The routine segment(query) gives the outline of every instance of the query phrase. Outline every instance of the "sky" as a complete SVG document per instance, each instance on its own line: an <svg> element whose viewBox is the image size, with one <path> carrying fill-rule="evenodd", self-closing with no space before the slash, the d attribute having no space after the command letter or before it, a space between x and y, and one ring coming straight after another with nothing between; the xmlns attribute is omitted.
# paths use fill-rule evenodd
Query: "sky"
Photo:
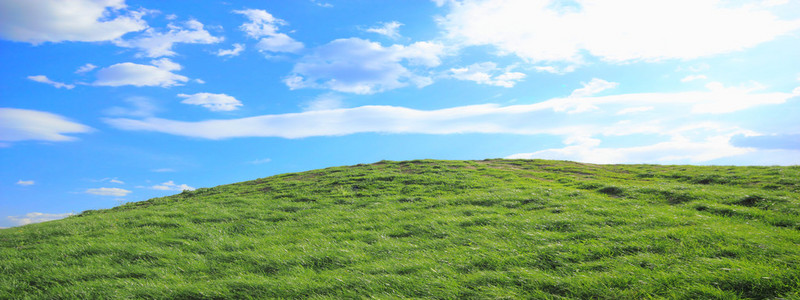
<svg viewBox="0 0 800 300"><path fill-rule="evenodd" d="M788 0L462 0L407 1L323 0L272 1L0 0L0 227L10 227L63 218L90 209L100 209L191 190L293 172L386 160L519 158L568 160L591 163L726 165L800 165L800 1Z"/></svg>

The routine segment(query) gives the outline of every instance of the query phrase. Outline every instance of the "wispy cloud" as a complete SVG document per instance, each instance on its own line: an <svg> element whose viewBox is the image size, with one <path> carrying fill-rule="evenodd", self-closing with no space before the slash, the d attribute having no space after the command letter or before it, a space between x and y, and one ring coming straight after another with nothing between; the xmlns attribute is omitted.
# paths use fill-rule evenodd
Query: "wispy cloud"
<svg viewBox="0 0 800 300"><path fill-rule="evenodd" d="M10 108L0 108L0 141L7 141L11 142L16 141L32 140L49 141L72 141L78 139L64 134L77 133L85 133L90 132L92 128L82 124L74 122L62 116L47 112L33 110Z"/></svg>
<svg viewBox="0 0 800 300"><path fill-rule="evenodd" d="M151 171L153 172L160 173L175 172L175 170L170 168L160 168L156 169L152 169Z"/></svg>
<svg viewBox="0 0 800 300"><path fill-rule="evenodd" d="M593 78L590 82L586 83L582 83L583 87L575 90L571 93L570 97L586 97L595 95L603 91L611 89L616 88L619 84L615 82L609 82L602 79L597 78Z"/></svg>
<svg viewBox="0 0 800 300"><path fill-rule="evenodd" d="M573 72L576 70L579 65L577 64L568 64L570 65L562 66L547 65L543 66L536 66L532 67L538 72L544 72L554 74L561 75Z"/></svg>
<svg viewBox="0 0 800 300"><path fill-rule="evenodd" d="M593 163L639 163L643 162L660 163L700 163L722 158L746 154L754 151L753 149L737 147L730 144L730 135L726 136L714 136L698 141L688 139L679 135L672 140L644 146L630 147L599 147L599 139L592 142L580 143L557 149L550 149L529 153L522 153L511 155L506 158L543 159L569 160Z"/></svg>
<svg viewBox="0 0 800 300"><path fill-rule="evenodd" d="M473 81L480 84L499 86L509 88L514 86L518 82L522 80L527 76L523 73L517 72L512 72L509 67L505 70L500 70L494 62L485 62L483 63L478 63L462 68L453 68L449 70L449 76L456 79L463 80Z"/></svg>
<svg viewBox="0 0 800 300"><path fill-rule="evenodd" d="M174 45L178 43L199 44L211 44L220 42L224 39L221 37L215 37L205 30L203 24L196 20L189 20L181 26L170 24L168 26L169 30L166 32L159 32L153 28L149 28L142 34L135 38L127 40L115 40L114 44L120 47L140 49L140 56L150 57L155 58L165 56L173 56L177 54L172 50Z"/></svg>
<svg viewBox="0 0 800 300"><path fill-rule="evenodd" d="M178 97L185 98L181 103L201 106L211 111L232 111L238 109L242 104L240 101L231 96L224 94L202 93L196 93L191 95L183 94L178 94Z"/></svg>
<svg viewBox="0 0 800 300"><path fill-rule="evenodd" d="M334 7L333 5L327 2L320 1L316 0L310 0L312 3L320 7L330 8Z"/></svg>
<svg viewBox="0 0 800 300"><path fill-rule="evenodd" d="M75 72L77 74L81 74L89 72L97 68L97 66L93 64L89 63L86 64L78 68Z"/></svg>
<svg viewBox="0 0 800 300"><path fill-rule="evenodd" d="M34 81L51 85L57 88L60 88L73 89L75 86L71 84L61 83L63 82L57 82L50 79L47 76L43 75L36 75L34 76L28 76L27 78L33 81Z"/></svg>
<svg viewBox="0 0 800 300"><path fill-rule="evenodd" d="M705 91L666 93L624 94L601 96L556 98L533 104L506 106L492 104L463 106L429 111L393 106L371 106L251 117L238 119L212 120L189 122L156 118L134 119L106 119L107 123L119 129L153 131L184 136L212 139L221 139L239 137L270 137L299 138L315 136L333 136L367 132L386 133L411 133L434 134L477 133L546 134L562 135L578 129L598 134L611 131L628 132L632 130L646 130L651 133L659 133L679 118L670 114L658 114L665 111L686 115L709 115L731 113L758 106L782 104L794 96L790 93L758 93L748 88L723 87ZM607 121L618 118L617 113L630 108L638 108L645 106L655 108L638 114L627 114L634 123L625 125L626 130L615 123ZM591 94L611 85L607 83L594 85L586 84L587 90L576 94ZM537 122L534 120L553 120L558 118L561 122ZM665 123L655 127L649 126L658 120Z"/></svg>
<svg viewBox="0 0 800 300"><path fill-rule="evenodd" d="M107 182L119 184L125 184L123 181L119 180L116 178L101 178L103 179L95 180L91 180L89 181L98 182Z"/></svg>
<svg viewBox="0 0 800 300"><path fill-rule="evenodd" d="M229 57L238 56L245 48L245 44L235 43L233 49L221 49L216 52L217 57L218 56L231 56Z"/></svg>
<svg viewBox="0 0 800 300"><path fill-rule="evenodd" d="M102 187L100 188L92 188L85 190L85 193L90 194L102 196L108 196L123 197L133 192L131 191L119 188L112 188Z"/></svg>
<svg viewBox="0 0 800 300"><path fill-rule="evenodd" d="M401 23L396 21L392 21L383 23L379 26L366 29L365 31L379 34L394 39L400 38L399 30L400 26L405 25Z"/></svg>
<svg viewBox="0 0 800 300"><path fill-rule="evenodd" d="M19 185L26 186L34 185L36 183L32 180L18 180L15 184Z"/></svg>

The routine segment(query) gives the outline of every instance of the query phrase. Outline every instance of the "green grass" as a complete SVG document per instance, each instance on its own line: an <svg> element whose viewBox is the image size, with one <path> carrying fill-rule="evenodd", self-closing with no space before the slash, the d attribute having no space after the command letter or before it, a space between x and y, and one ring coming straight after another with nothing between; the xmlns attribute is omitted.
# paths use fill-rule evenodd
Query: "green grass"
<svg viewBox="0 0 800 300"><path fill-rule="evenodd" d="M429 298L638 299L661 298L698 299L800 299L800 167L714 167L635 165L598 165L539 160L440 161L421 160L340 167L278 176L193 191L104 210L89 211L61 220L0 230L0 299L97 299L152 298L204 299L259 298Z"/></svg>

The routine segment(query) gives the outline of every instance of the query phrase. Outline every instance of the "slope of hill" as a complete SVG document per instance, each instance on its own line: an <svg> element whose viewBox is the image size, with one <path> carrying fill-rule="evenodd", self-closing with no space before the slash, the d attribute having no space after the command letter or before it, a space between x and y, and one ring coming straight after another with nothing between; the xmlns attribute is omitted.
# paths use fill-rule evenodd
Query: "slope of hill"
<svg viewBox="0 0 800 300"><path fill-rule="evenodd" d="M61 220L0 230L0 298L78 298L85 299L146 298L215 299L244 298L393 298L397 297L456 298L662 298L800 298L800 167L719 167L627 165L598 165L536 160L439 161L423 160L331 168L270 177L122 205L108 210L89 211Z"/></svg>

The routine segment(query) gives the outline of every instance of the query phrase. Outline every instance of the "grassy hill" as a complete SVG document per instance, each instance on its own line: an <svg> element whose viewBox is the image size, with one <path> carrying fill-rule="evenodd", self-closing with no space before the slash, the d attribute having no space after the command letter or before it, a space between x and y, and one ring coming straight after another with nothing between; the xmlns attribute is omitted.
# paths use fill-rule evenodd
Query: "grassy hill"
<svg viewBox="0 0 800 300"><path fill-rule="evenodd" d="M281 175L122 205L113 209L89 211L61 220L0 230L0 298L70 298L91 299L146 298L211 299L250 298L537 298L595 298L624 299L669 298L703 299L770 298L800 299L800 167L721 167L583 164L557 161L522 160L445 161L423 160L402 162L383 161L377 163Z"/></svg>

